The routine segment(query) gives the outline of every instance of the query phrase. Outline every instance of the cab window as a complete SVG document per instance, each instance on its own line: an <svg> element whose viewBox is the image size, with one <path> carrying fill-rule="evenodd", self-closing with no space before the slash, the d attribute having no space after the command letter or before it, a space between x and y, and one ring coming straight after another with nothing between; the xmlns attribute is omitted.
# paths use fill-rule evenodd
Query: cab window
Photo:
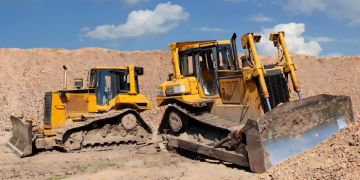
<svg viewBox="0 0 360 180"><path fill-rule="evenodd" d="M184 76L194 75L193 74L193 58L192 54L182 53L184 54L181 54L179 58L180 74Z"/></svg>
<svg viewBox="0 0 360 180"><path fill-rule="evenodd" d="M203 91L205 95L215 95L217 92L215 80L214 76L215 72L214 66L213 63L213 54L211 50L209 49L205 51L201 51L199 54L199 65L201 73L203 87Z"/></svg>
<svg viewBox="0 0 360 180"><path fill-rule="evenodd" d="M232 59L232 55L230 45L226 46L219 46L218 52L219 58L219 70L233 70L234 68L234 64Z"/></svg>
<svg viewBox="0 0 360 180"><path fill-rule="evenodd" d="M104 105L110 101L112 98L113 100L113 87L112 76L112 72L108 71L104 71L106 72L101 72L100 77L98 91L97 100L97 104L100 105Z"/></svg>

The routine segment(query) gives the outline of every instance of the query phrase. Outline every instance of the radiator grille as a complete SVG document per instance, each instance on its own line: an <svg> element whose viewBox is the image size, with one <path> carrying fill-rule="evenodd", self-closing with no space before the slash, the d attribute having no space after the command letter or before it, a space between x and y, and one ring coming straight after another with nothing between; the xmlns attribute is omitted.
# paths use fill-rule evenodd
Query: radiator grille
<svg viewBox="0 0 360 180"><path fill-rule="evenodd" d="M271 72L267 71L268 76L264 76L266 85L269 93L269 98L270 104L272 109L276 107L277 107L278 104L288 102L286 101L290 98L287 84L287 80L283 77L283 74L279 70L280 74L273 72L275 73L269 73ZM262 99L263 109L264 107L264 113L268 112L270 110L269 109L265 100L266 99Z"/></svg>
<svg viewBox="0 0 360 180"><path fill-rule="evenodd" d="M45 94L44 113L44 124L51 124L51 118L52 102L52 92L46 92Z"/></svg>

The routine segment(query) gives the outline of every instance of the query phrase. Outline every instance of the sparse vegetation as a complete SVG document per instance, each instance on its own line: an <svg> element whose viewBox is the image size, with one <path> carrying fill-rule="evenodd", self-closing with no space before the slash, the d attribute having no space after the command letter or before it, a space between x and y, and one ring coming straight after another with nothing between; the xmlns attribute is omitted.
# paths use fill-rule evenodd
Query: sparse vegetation
<svg viewBox="0 0 360 180"><path fill-rule="evenodd" d="M67 178L67 176L57 176L55 177L50 177L45 180L58 180Z"/></svg>
<svg viewBox="0 0 360 180"><path fill-rule="evenodd" d="M102 169L108 167L114 166L118 165L115 163L101 163L96 166L100 169Z"/></svg>
<svg viewBox="0 0 360 180"><path fill-rule="evenodd" d="M109 167L118 165L115 163L100 163L95 166L91 165L93 164L86 165L88 166L83 166L79 165L77 166L73 166L72 168L80 171L92 168L93 169L103 169Z"/></svg>
<svg viewBox="0 0 360 180"><path fill-rule="evenodd" d="M90 164L86 166L79 166L81 165L77 166L73 166L72 168L73 168L80 171L83 170L84 170L91 167L93 165L91 164Z"/></svg>

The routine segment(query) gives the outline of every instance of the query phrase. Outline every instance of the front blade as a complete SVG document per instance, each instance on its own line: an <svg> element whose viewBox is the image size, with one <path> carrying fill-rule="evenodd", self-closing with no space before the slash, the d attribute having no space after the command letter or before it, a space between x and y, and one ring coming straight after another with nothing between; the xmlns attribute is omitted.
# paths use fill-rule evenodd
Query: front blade
<svg viewBox="0 0 360 180"><path fill-rule="evenodd" d="M25 123L20 119L18 117L12 116L10 118L11 120L13 129L12 136L9 141L6 145L6 147L10 148L19 158L30 155L32 152L32 123L29 121L25 121Z"/></svg>
<svg viewBox="0 0 360 180"><path fill-rule="evenodd" d="M318 95L313 97L308 98L292 102L286 103L272 110L259 119L260 128L264 152L268 159L267 165L267 169L274 165L286 160L291 157L299 154L306 150L308 150L319 144L333 135L339 130L343 128L348 124L354 121L350 98L345 96Z"/></svg>

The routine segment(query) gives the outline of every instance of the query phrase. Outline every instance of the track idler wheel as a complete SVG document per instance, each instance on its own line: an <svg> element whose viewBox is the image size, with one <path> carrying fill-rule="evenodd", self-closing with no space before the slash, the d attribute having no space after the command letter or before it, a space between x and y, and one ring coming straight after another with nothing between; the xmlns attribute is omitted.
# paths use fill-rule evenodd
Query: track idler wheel
<svg viewBox="0 0 360 180"><path fill-rule="evenodd" d="M176 133L181 133L185 132L188 126L189 121L188 117L183 114L180 112L176 110L174 111L172 111L169 116L169 124L172 131Z"/></svg>
<svg viewBox="0 0 360 180"><path fill-rule="evenodd" d="M137 124L137 119L135 115L130 113L122 117L121 122L121 123L126 130L129 131L133 129L137 126L138 122Z"/></svg>

